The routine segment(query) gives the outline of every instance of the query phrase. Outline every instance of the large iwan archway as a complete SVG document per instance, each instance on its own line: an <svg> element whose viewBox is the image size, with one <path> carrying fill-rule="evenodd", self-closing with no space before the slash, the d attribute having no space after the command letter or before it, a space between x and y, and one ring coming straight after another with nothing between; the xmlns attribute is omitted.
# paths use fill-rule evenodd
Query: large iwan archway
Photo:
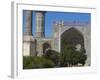
<svg viewBox="0 0 100 80"><path fill-rule="evenodd" d="M69 29L64 31L61 35L61 52L64 47L63 45L64 45L68 44L66 43L71 44L75 46L80 45L81 48L84 48L84 38L81 32L75 28L72 27L70 28Z"/></svg>

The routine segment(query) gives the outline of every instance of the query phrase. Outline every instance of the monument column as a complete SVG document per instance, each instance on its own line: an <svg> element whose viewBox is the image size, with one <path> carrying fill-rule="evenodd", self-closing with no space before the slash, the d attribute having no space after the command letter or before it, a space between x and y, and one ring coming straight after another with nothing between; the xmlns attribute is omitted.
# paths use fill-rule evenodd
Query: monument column
<svg viewBox="0 0 100 80"><path fill-rule="evenodd" d="M45 15L44 17L45 12L41 11L36 11L36 37L45 37L44 30L45 30L44 26L45 28Z"/></svg>
<svg viewBox="0 0 100 80"><path fill-rule="evenodd" d="M32 35L32 11L30 10L25 10L25 30L24 35L29 36L27 35Z"/></svg>

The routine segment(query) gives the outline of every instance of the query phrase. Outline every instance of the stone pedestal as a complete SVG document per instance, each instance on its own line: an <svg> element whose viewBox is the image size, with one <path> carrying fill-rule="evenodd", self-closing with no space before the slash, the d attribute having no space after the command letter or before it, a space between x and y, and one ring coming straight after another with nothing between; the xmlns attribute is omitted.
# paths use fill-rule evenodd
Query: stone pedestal
<svg viewBox="0 0 100 80"><path fill-rule="evenodd" d="M23 56L32 56L36 55L36 39L35 39L31 36L24 36L23 39Z"/></svg>

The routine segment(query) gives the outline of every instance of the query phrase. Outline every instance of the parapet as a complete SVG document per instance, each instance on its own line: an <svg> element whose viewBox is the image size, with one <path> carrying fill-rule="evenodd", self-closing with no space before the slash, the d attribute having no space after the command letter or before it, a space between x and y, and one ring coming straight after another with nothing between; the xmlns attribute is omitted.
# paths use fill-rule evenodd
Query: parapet
<svg viewBox="0 0 100 80"><path fill-rule="evenodd" d="M86 22L76 21L65 21L61 20L63 21L53 21L53 26L57 26L61 27L68 26L85 26L90 25L90 22Z"/></svg>

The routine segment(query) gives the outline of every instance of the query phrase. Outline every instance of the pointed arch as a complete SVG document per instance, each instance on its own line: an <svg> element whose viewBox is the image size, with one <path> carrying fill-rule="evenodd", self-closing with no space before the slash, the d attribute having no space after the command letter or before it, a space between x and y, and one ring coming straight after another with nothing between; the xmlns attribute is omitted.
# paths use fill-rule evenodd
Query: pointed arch
<svg viewBox="0 0 100 80"><path fill-rule="evenodd" d="M46 50L51 49L51 45L47 42L46 42L44 43L43 44L43 52L45 55L46 51Z"/></svg>
<svg viewBox="0 0 100 80"><path fill-rule="evenodd" d="M82 45L80 46L84 48L84 38L81 32L77 29L73 27L70 28L64 31L61 35L61 51L64 46L62 46L68 44L66 43L71 44L75 46L78 44Z"/></svg>

